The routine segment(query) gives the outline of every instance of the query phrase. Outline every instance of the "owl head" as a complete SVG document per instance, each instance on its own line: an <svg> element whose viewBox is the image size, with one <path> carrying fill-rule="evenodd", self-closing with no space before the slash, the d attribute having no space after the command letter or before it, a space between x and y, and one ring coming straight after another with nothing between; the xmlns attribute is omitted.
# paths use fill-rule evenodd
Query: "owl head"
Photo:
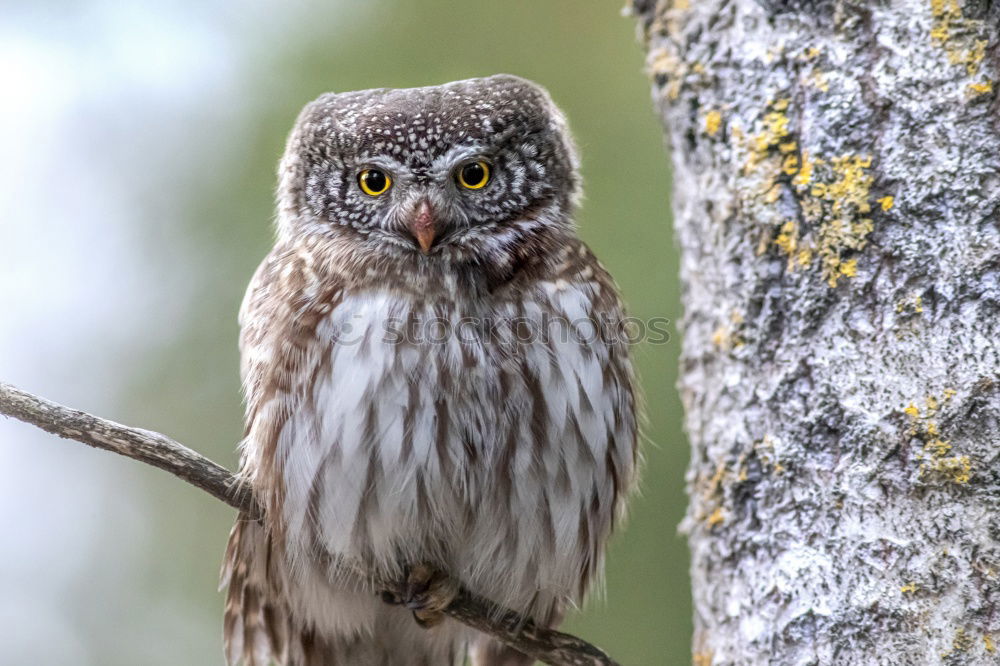
<svg viewBox="0 0 1000 666"><path fill-rule="evenodd" d="M547 228L569 228L579 188L578 159L563 116L544 89L529 81L507 74L420 88L370 90L323 95L304 108L289 139L279 172L279 235L293 241L298 235L328 237L355 244L361 251L386 252L420 261L469 255L504 247Z"/></svg>

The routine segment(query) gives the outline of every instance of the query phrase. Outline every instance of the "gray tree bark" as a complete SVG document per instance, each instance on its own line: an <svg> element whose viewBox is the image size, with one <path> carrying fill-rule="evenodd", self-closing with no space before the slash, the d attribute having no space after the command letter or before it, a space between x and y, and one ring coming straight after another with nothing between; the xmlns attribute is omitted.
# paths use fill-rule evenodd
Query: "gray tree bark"
<svg viewBox="0 0 1000 666"><path fill-rule="evenodd" d="M687 478L691 504L683 528L691 542L696 664L1000 664L1000 121L996 83L1000 74L1000 5L986 0L815 1L795 0L636 0L634 8L647 49L655 101L666 128L674 164L674 218L682 259L684 344L680 385L693 452Z"/></svg>

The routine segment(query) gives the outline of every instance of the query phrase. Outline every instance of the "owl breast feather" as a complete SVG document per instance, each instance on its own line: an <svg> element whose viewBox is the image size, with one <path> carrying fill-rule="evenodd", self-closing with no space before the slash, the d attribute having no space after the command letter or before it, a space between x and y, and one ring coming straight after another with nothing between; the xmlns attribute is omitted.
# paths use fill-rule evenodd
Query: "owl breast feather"
<svg viewBox="0 0 1000 666"><path fill-rule="evenodd" d="M543 608L563 598L578 598L600 568L603 545L613 522L616 503L632 473L635 430L629 371L619 341L605 339L594 325L593 294L599 285L559 281L541 282L517 298L473 306L460 301L416 300L391 291L368 290L345 294L314 331L321 354L310 385L296 401L278 439L276 457L283 463L284 515L290 549L322 549L328 555L358 559L392 576L403 562L435 562L480 592L516 608Z"/></svg>

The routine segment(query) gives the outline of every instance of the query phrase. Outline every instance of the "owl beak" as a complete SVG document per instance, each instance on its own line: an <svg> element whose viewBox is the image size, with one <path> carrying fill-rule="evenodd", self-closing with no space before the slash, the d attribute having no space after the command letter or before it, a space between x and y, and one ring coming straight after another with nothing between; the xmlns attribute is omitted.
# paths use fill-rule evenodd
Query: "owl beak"
<svg viewBox="0 0 1000 666"><path fill-rule="evenodd" d="M424 198L418 205L409 224L409 228L413 236L424 254L428 254L435 238L436 230L436 222L429 202Z"/></svg>

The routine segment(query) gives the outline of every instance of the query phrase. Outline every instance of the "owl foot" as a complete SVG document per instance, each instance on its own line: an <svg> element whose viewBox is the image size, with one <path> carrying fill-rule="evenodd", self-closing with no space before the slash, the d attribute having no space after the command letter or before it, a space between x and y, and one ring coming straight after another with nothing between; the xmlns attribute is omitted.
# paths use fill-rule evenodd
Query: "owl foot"
<svg viewBox="0 0 1000 666"><path fill-rule="evenodd" d="M444 617L443 610L448 606L458 593L459 589L458 583L441 571L428 564L419 564L408 567L406 579L394 592L382 592L382 598L385 602L404 606L413 612L414 619L420 627L429 628L440 623Z"/></svg>

